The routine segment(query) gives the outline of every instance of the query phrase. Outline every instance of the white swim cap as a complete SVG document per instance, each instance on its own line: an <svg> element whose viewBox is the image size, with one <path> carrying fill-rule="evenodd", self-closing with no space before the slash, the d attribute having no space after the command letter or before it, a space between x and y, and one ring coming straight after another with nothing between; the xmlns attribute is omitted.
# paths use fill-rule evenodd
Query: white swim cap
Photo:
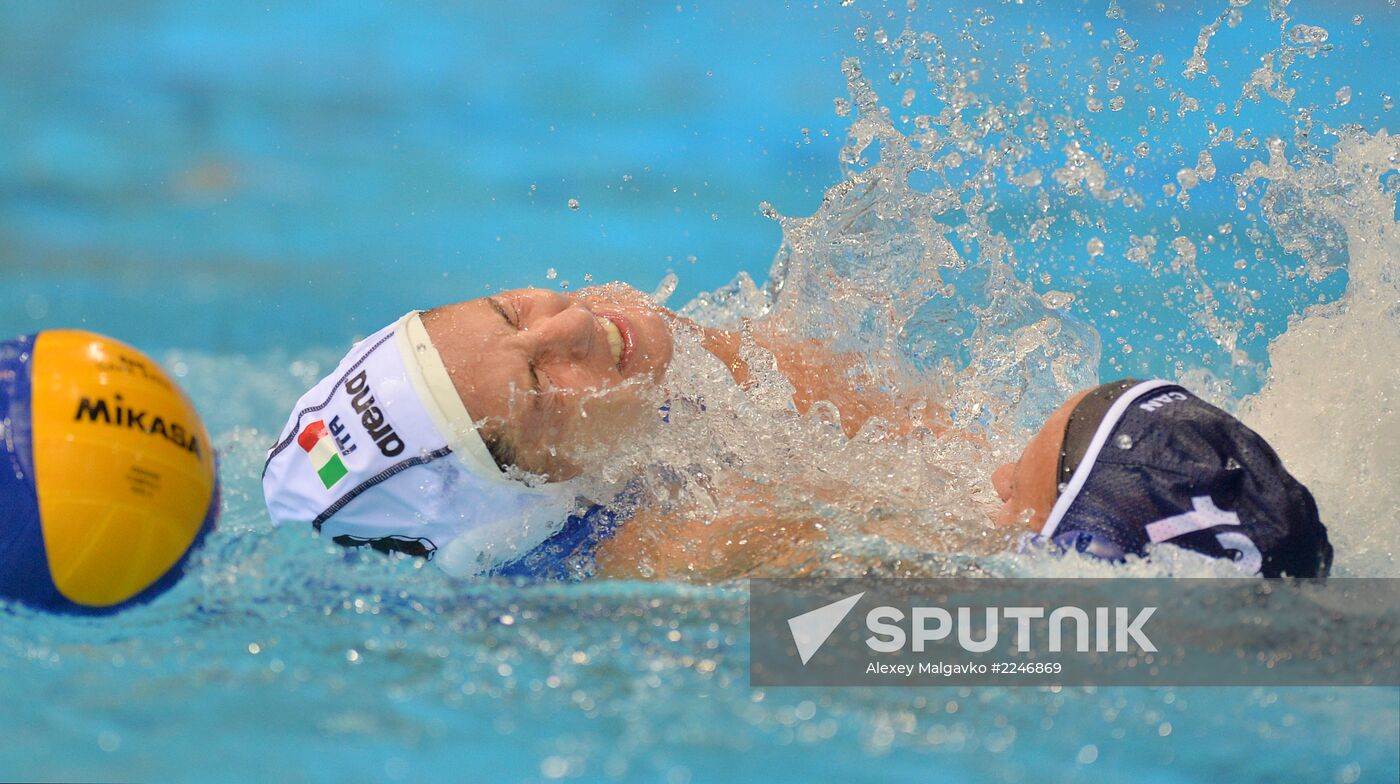
<svg viewBox="0 0 1400 784"><path fill-rule="evenodd" d="M451 575L486 574L525 555L558 531L570 515L589 506L576 496L576 482L532 484L501 472L455 389L416 310L356 345L333 372L302 397L268 458L263 477L264 496L274 523L309 523L341 544L368 544L427 556Z"/></svg>

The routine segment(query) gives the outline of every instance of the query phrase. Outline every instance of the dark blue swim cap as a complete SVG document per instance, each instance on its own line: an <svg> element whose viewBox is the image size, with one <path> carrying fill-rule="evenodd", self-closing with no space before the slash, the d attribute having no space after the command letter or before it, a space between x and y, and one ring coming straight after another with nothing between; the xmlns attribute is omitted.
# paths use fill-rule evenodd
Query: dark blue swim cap
<svg viewBox="0 0 1400 784"><path fill-rule="evenodd" d="M1233 417L1172 382L1126 380L1095 388L1075 409L1066 428L1059 475L1060 493L1040 535L1065 548L1112 560L1143 554L1150 543L1167 542L1212 557L1234 560L1249 574L1304 577L1326 576L1334 554L1310 492L1286 471L1277 455L1263 438Z"/></svg>

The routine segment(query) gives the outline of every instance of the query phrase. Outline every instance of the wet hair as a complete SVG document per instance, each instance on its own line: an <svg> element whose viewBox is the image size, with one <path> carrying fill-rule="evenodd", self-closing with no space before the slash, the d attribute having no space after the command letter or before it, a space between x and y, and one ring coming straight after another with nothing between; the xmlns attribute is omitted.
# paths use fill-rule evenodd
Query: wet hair
<svg viewBox="0 0 1400 784"><path fill-rule="evenodd" d="M503 471L516 464L517 460L517 455L514 443L504 437L500 431L487 432L483 430L481 434L488 451L498 467Z"/></svg>
<svg viewBox="0 0 1400 784"><path fill-rule="evenodd" d="M1067 420L1060 450L1056 478L1056 498L1060 495L1083 459L1099 425L1118 398L1141 381L1128 378L1103 384L1091 390L1075 407Z"/></svg>

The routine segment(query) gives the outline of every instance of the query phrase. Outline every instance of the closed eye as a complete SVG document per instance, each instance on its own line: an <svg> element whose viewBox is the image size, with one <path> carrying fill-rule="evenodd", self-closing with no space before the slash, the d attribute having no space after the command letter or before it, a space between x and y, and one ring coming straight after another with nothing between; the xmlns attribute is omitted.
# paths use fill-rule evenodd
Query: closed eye
<svg viewBox="0 0 1400 784"><path fill-rule="evenodd" d="M499 301L494 297L487 297L487 301L497 312L505 323L518 331L522 329L519 319L519 311L512 304L509 310ZM539 394L543 388L540 378L540 373L533 358L526 360L530 378L530 390L535 393L536 403L537 405Z"/></svg>
<svg viewBox="0 0 1400 784"><path fill-rule="evenodd" d="M487 297L487 301L497 312L506 324L518 330L523 329L520 322L518 310L512 304L509 314L506 308L499 300L494 297Z"/></svg>
<svg viewBox="0 0 1400 784"><path fill-rule="evenodd" d="M537 393L541 392L543 387L541 383L541 374L533 359L528 361L528 368L531 376L532 390Z"/></svg>

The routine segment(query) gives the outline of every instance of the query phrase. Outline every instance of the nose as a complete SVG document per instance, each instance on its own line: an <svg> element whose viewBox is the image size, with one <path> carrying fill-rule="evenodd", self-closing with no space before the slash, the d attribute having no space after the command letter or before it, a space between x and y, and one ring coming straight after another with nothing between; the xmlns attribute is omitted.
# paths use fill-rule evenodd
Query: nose
<svg viewBox="0 0 1400 784"><path fill-rule="evenodd" d="M538 321L525 333L534 343L534 355L539 359L559 359L571 361L586 360L593 354L598 343L597 334L599 327L592 313L580 306L572 305L544 319Z"/></svg>

